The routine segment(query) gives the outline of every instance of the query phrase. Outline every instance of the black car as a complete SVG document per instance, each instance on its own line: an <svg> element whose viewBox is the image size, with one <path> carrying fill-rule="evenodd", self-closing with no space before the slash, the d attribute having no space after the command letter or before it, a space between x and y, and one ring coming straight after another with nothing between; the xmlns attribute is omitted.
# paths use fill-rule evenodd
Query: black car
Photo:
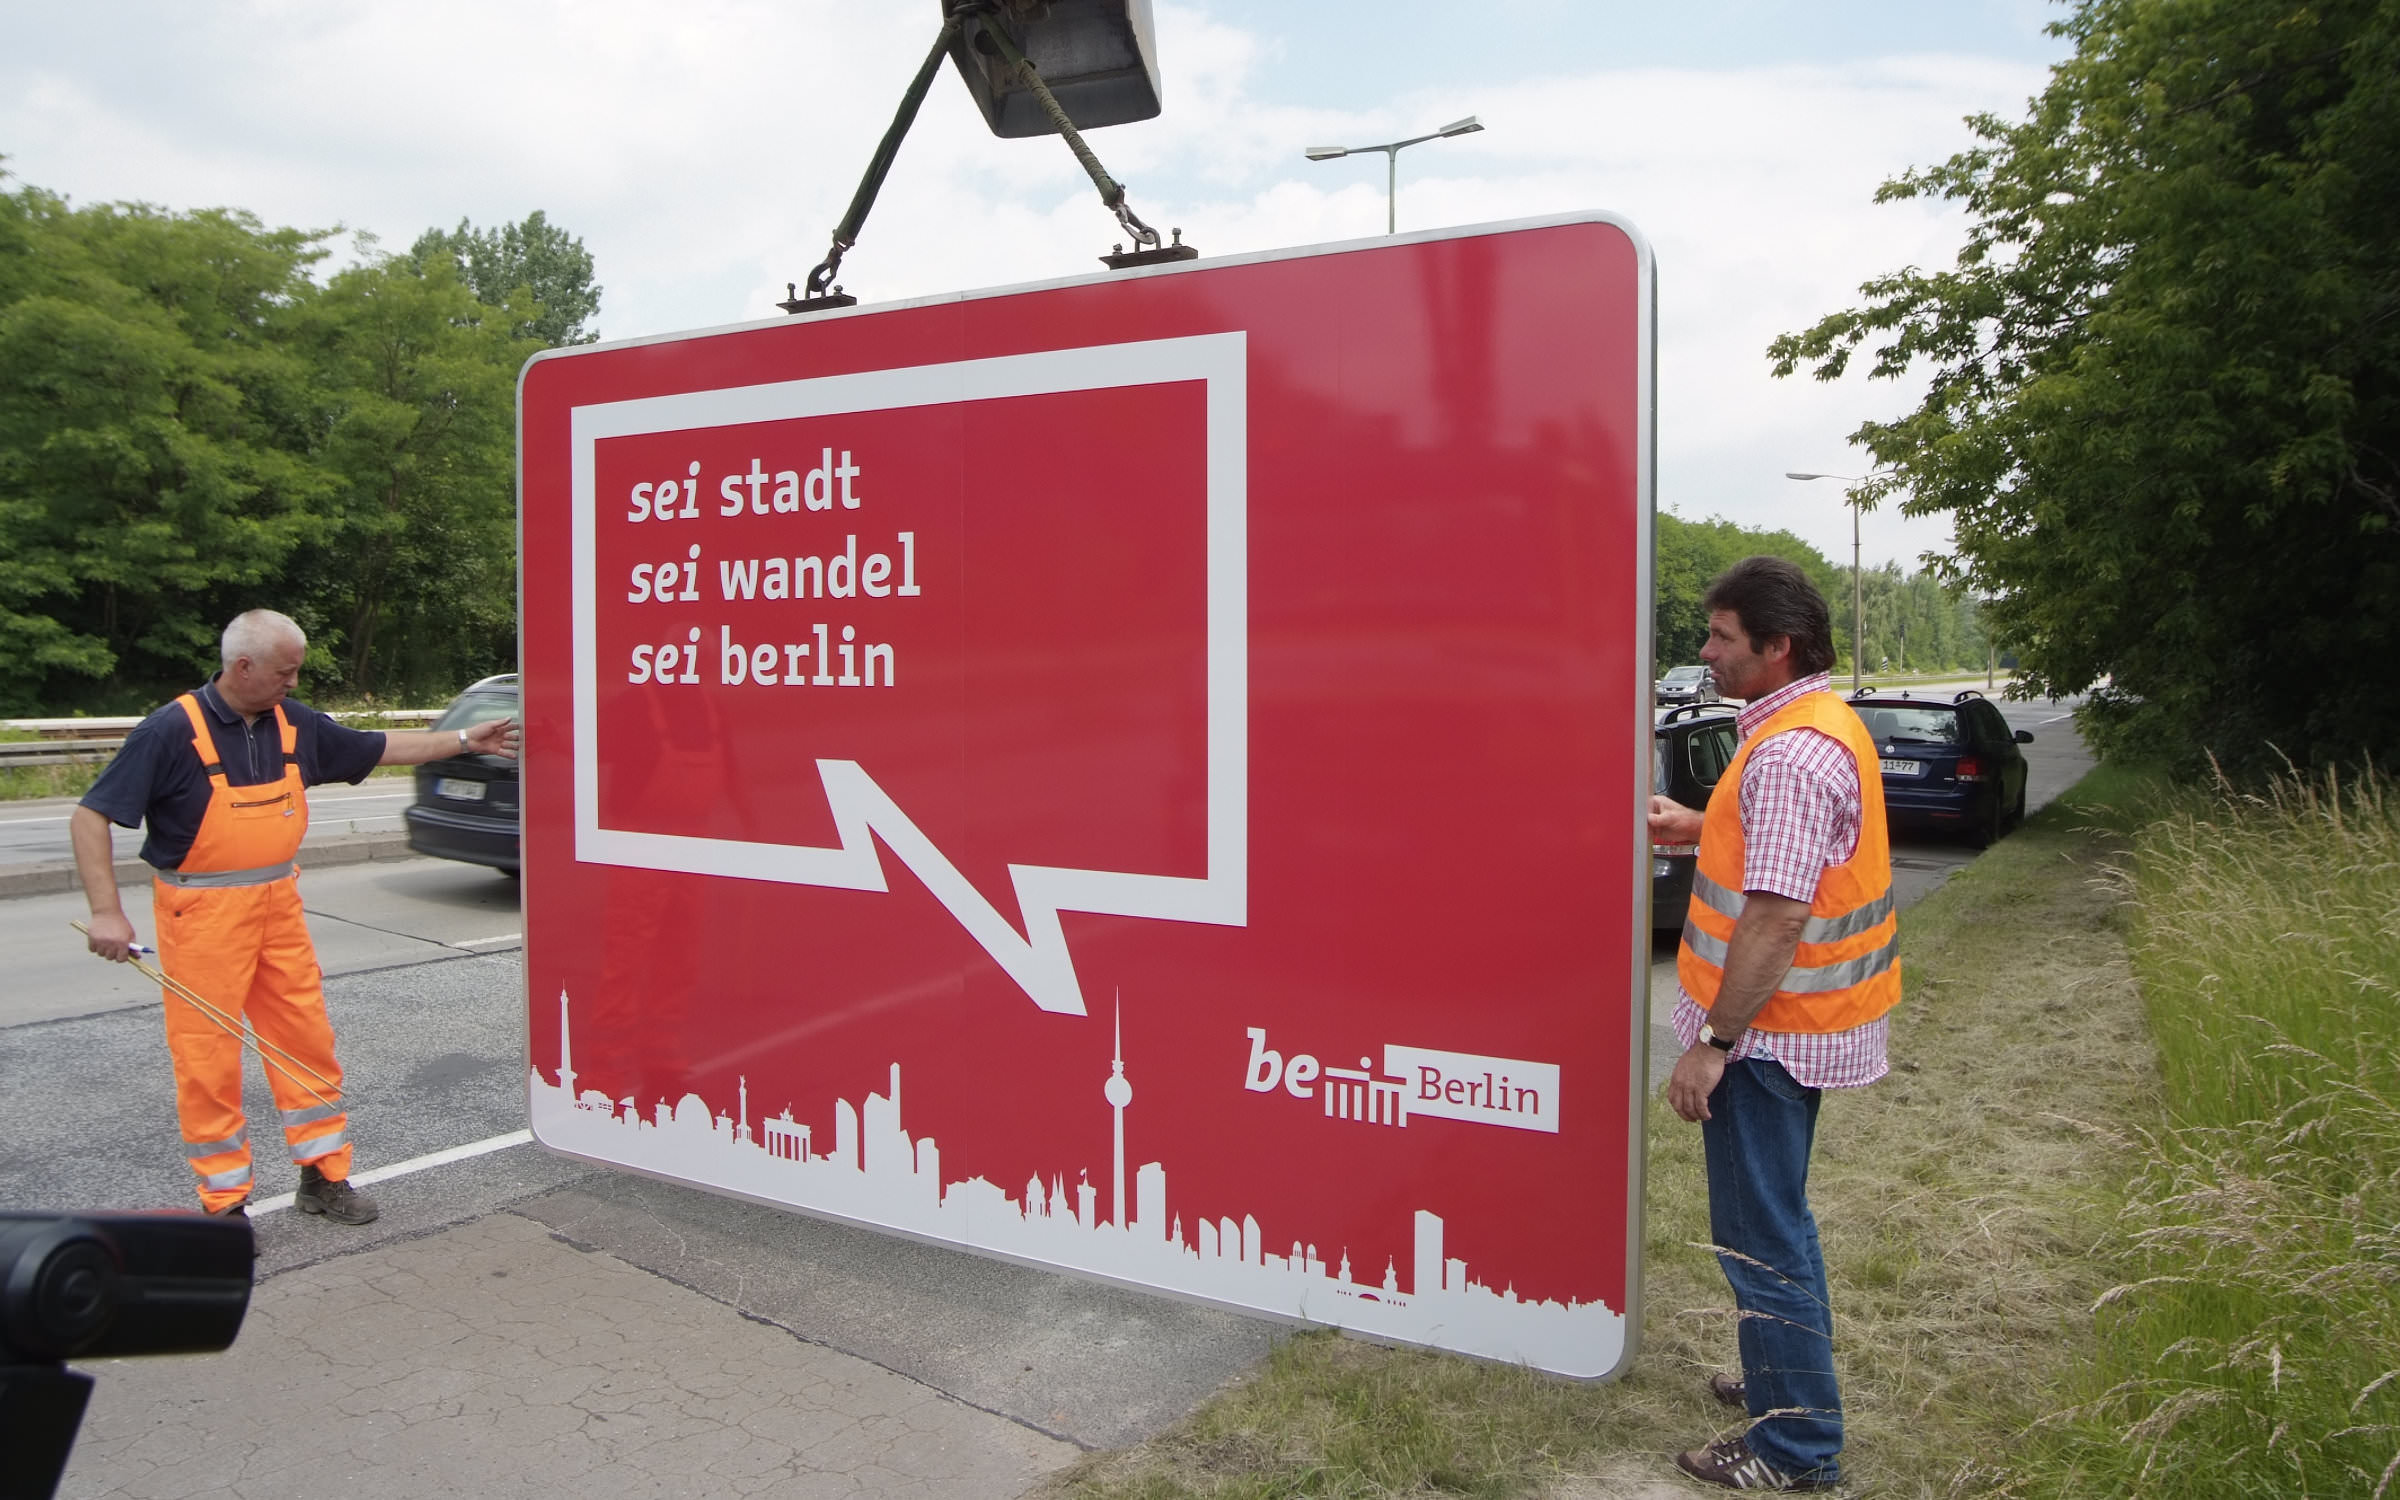
<svg viewBox="0 0 2400 1500"><path fill-rule="evenodd" d="M1893 828L1962 834L1979 847L1988 847L2021 821L2025 813L2027 764L2019 746L2034 741L2031 732L2013 730L1995 704L1971 689L1946 700L1867 691L1848 700L1875 740L1880 758L1887 817Z"/></svg>
<svg viewBox="0 0 2400 1500"><path fill-rule="evenodd" d="M506 757L464 754L419 765L415 772L416 801L404 813L410 848L425 854L495 867L513 874L520 868L520 786L518 762ZM460 694L433 727L442 732L468 728L493 719L515 716L519 710L519 682L515 673L484 678Z"/></svg>
<svg viewBox="0 0 2400 1500"><path fill-rule="evenodd" d="M1662 711L1657 718L1653 744L1653 789L1685 806L1702 810L1740 745L1734 708L1708 701ZM1685 920L1698 845L1652 845L1652 927L1659 932L1679 931Z"/></svg>

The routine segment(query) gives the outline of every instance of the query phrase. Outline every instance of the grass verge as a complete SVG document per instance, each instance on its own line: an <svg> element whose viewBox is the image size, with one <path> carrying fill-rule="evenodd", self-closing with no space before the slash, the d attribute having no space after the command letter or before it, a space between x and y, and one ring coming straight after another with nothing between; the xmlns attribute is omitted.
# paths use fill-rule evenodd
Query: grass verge
<svg viewBox="0 0 2400 1500"><path fill-rule="evenodd" d="M2046 1424L2011 1488L2026 1495L2103 1493L2148 1496L2400 1496L2400 1054L2391 1037L2400 991L2400 795L2373 776L2286 783L2259 797L2182 796L2141 831L2119 881L2132 900L2132 955L2160 1056L2165 1109L2153 1127L2132 1134L2116 1257L2121 1280L2098 1298L2102 1354L2087 1373L2084 1396Z"/></svg>
<svg viewBox="0 0 2400 1500"><path fill-rule="evenodd" d="M2152 788L2144 778L2104 767L1903 917L1907 999L1895 1014L1891 1079L1826 1099L1811 1187L1828 1261L1849 1420L1848 1494L1934 1497L1988 1489L2007 1480L2000 1461L2029 1423L2071 1401L2077 1365L2091 1354L2091 1307L2115 1269L2097 1250L2113 1223L2119 1121L2138 1117L2156 1087L2116 898L2096 882ZM1642 1355L1622 1380L1583 1386L1508 1368L1312 1333L1290 1338L1267 1363L1169 1431L1129 1450L1088 1456L1052 1481L1053 1496L1152 1500L1238 1500L1275 1496L1627 1496L1702 1493L1673 1474L1667 1455L1728 1430L1701 1382L1733 1359L1731 1308L1707 1241L1699 1135L1654 1098L1650 1110Z"/></svg>

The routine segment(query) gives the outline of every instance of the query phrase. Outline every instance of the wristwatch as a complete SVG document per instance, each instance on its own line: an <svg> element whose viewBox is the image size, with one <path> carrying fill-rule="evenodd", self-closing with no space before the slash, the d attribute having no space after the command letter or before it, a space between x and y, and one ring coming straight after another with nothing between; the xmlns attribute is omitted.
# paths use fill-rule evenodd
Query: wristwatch
<svg viewBox="0 0 2400 1500"><path fill-rule="evenodd" d="M456 731L459 743L462 748L466 747L469 743L467 731L462 728Z"/></svg>
<svg viewBox="0 0 2400 1500"><path fill-rule="evenodd" d="M1699 1041L1715 1049L1729 1053L1735 1047L1737 1038L1721 1036L1714 1031L1713 1026L1704 1022L1698 1033Z"/></svg>

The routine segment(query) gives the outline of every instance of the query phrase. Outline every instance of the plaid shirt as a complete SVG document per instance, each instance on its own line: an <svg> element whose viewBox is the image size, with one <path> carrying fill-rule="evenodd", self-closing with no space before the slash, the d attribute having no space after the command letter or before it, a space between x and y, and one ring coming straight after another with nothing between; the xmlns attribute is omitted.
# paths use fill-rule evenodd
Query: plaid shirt
<svg viewBox="0 0 2400 1500"><path fill-rule="evenodd" d="M1861 827L1860 785L1856 763L1838 740L1812 728L1782 731L1751 750L1738 791L1745 846L1744 888L1812 903L1823 871L1852 857ZM1729 1055L1729 1060L1755 1057L1777 1061L1805 1088L1863 1087L1887 1073L1887 1015L1835 1034L1787 1033L1748 1029ZM1746 705L1736 719L1745 741L1769 718L1805 694L1830 690L1830 674L1815 674ZM1671 1024L1685 1049L1694 1045L1708 1013L1680 988Z"/></svg>

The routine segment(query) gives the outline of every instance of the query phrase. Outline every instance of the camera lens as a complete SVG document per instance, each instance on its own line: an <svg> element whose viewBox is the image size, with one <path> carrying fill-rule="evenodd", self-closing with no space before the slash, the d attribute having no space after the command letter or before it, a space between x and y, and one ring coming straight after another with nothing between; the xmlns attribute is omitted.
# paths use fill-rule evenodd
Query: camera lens
<svg viewBox="0 0 2400 1500"><path fill-rule="evenodd" d="M12 1215L16 1222L0 1224L0 1353L50 1360L73 1357L106 1333L117 1312L120 1274L117 1255L87 1222L66 1218L34 1221Z"/></svg>
<svg viewBox="0 0 2400 1500"><path fill-rule="evenodd" d="M65 1353L88 1341L105 1326L113 1310L116 1273L113 1257L96 1240L82 1239L61 1246L49 1256L37 1275L32 1310L44 1336Z"/></svg>

